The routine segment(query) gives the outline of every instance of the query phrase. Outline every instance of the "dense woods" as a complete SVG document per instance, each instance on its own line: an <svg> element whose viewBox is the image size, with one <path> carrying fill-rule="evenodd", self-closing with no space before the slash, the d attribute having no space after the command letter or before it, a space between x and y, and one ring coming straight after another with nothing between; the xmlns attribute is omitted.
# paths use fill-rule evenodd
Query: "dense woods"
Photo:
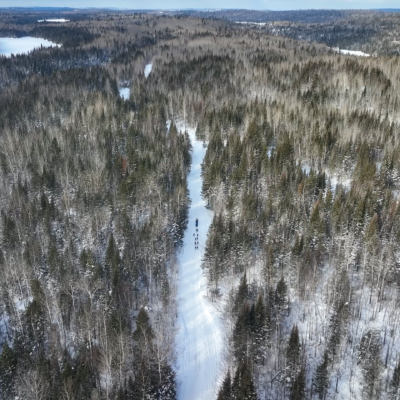
<svg viewBox="0 0 400 400"><path fill-rule="evenodd" d="M390 52L385 56L360 58L338 54L324 44L271 35L262 29L209 19L106 12L84 14L71 23L37 26L31 15L24 24L17 24L15 14L0 14L0 30L2 37L36 33L64 45L60 48L39 49L27 55L0 58L0 206L1 210L0 293L0 392L3 399L175 399L178 385L175 378L176 288L176 257L187 222L189 200L187 177L191 162L191 145L187 134L176 129L176 121L185 119L208 148L202 167L202 194L215 214L208 236L203 262L212 301L222 312L226 349L217 399L396 399L400 385L400 354L398 331L400 228L399 59ZM117 90L129 86L130 98L123 101ZM149 61L154 66L147 79L142 71Z"/></svg>
<svg viewBox="0 0 400 400"><path fill-rule="evenodd" d="M305 51L290 54L290 41L283 46L277 41L278 47L265 52L266 63L259 57L248 55L248 69L238 74L239 67L230 68L229 61L218 60L218 66L207 70L222 70L228 88L239 74L250 81L248 89L230 93L224 101L205 109L197 130L209 142L203 168L203 193L216 213L209 234L203 268L210 279L210 289L225 307L229 371L230 377L243 362L252 371L255 386L261 398L324 398L328 396L366 398L389 397L398 390L391 383L399 355L397 346L398 252L397 238L399 229L398 182L398 92L399 72L397 59L358 59L328 54L309 57ZM264 47L261 36L256 46Z"/></svg>
<svg viewBox="0 0 400 400"><path fill-rule="evenodd" d="M90 54L80 50L39 50L30 55L2 60L5 73L15 74L13 66L34 65L38 58L47 71L36 75L34 70L16 83L5 77L8 88L3 90L1 100L1 219L1 332L0 381L2 398L46 399L99 398L141 399L145 398L175 398L174 355L173 349L175 309L174 285L175 254L185 228L188 203L186 176L190 166L190 143L187 136L178 133L172 124L167 134L168 100L161 92L146 93L144 74L132 75L131 100L124 101L119 97L117 80L107 69L97 66L78 68ZM77 67L68 67L68 56L76 59ZM52 68L51 62L58 59L60 68ZM93 52L104 52L108 49L93 49Z"/></svg>
<svg viewBox="0 0 400 400"><path fill-rule="evenodd" d="M400 12L386 13L371 11L353 11L346 14L338 19L331 19L324 21L311 21L308 23L295 23L283 21L272 24L266 24L265 31L273 35L281 36L310 41L315 41L327 44L328 46L361 51L373 55L386 55L399 56L400 52L399 32L398 27L400 19Z"/></svg>
<svg viewBox="0 0 400 400"><path fill-rule="evenodd" d="M361 50L369 54L388 55L400 55L399 26L400 18L399 9L375 10L309 10L275 11L243 10L228 9L224 10L181 10L178 14L204 18L214 18L231 21L237 24L243 24L242 28L255 27L273 36L279 36L308 41L314 41L326 44L329 46L360 51Z"/></svg>

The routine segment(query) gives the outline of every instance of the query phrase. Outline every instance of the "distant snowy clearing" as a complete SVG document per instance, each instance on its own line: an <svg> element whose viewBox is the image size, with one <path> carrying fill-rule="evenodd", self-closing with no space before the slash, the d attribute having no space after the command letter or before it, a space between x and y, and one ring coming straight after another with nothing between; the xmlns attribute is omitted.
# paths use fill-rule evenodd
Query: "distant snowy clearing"
<svg viewBox="0 0 400 400"><path fill-rule="evenodd" d="M39 23L44 22L48 22L61 23L68 22L71 20L63 19L46 19L44 20L38 20Z"/></svg>
<svg viewBox="0 0 400 400"><path fill-rule="evenodd" d="M152 70L153 65L154 64L150 63L146 65L144 71L145 78L149 78L148 77Z"/></svg>
<svg viewBox="0 0 400 400"><path fill-rule="evenodd" d="M119 91L120 97L125 100L128 100L130 96L130 88L124 87L126 88L120 88Z"/></svg>
<svg viewBox="0 0 400 400"><path fill-rule="evenodd" d="M372 55L363 52L361 51L357 51L342 49L340 49L336 47L337 48L332 48L334 51L339 52L341 53L339 54L351 55L363 57L369 57Z"/></svg>
<svg viewBox="0 0 400 400"><path fill-rule="evenodd" d="M370 57L370 54L364 53L360 51L345 50L341 49L340 52L342 54L353 55L355 56Z"/></svg>
<svg viewBox="0 0 400 400"><path fill-rule="evenodd" d="M264 21L263 23L257 22L251 22L243 21L245 22L241 21L235 21L235 23L240 24L247 24L252 25L265 26L266 24Z"/></svg>
<svg viewBox="0 0 400 400"><path fill-rule="evenodd" d="M57 44L52 42L45 39L38 38L27 36L28 37L16 38L0 38L0 55L4 55L9 58L13 53L14 55L21 54L26 54L33 50L37 48L44 47L49 47L54 46L61 47L61 44Z"/></svg>

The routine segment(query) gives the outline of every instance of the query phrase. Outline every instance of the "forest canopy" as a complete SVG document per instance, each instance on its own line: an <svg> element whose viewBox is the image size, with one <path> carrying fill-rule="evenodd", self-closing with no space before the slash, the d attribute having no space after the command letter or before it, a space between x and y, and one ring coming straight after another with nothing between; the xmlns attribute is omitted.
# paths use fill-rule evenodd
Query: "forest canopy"
<svg viewBox="0 0 400 400"><path fill-rule="evenodd" d="M218 399L345 399L396 399L400 385L400 350L398 336L400 205L400 67L398 55L398 15L373 12L332 12L286 13L263 26L233 23L251 17L254 22L268 17L236 11L219 20L199 14L160 15L149 13L94 11L74 13L69 10L18 12L4 9L0 14L0 37L41 36L63 46L37 49L28 54L0 58L0 397L6 399L175 399L180 386L176 378L177 288L177 258L187 226L190 198L187 179L191 167L192 147L188 134L175 126L182 119L193 128L206 149L202 167L202 194L213 214L202 261L211 300L221 313L226 347L221 367L224 377L216 389ZM370 58L338 53L331 45L370 53ZM37 23L43 17L71 19L68 23ZM127 100L118 95L120 88L130 88ZM144 68L152 63L151 75L145 76Z"/></svg>

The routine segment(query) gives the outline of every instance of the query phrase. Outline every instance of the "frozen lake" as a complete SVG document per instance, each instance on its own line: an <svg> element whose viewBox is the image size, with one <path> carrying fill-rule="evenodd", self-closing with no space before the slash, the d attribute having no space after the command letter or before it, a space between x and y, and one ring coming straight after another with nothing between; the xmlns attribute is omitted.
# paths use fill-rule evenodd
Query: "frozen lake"
<svg viewBox="0 0 400 400"><path fill-rule="evenodd" d="M56 46L60 47L61 45L52 42L45 39L38 38L27 36L28 37L16 38L10 38L0 37L0 55L4 55L9 58L13 54L26 54L33 50L42 46L45 47Z"/></svg>

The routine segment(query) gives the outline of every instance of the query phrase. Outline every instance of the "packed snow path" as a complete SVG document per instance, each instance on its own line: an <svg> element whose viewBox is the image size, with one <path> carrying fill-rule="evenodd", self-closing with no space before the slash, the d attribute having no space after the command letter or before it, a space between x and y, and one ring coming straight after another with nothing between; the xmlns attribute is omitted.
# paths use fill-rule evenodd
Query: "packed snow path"
<svg viewBox="0 0 400 400"><path fill-rule="evenodd" d="M222 326L219 314L214 306L207 298L207 283L201 267L201 262L207 236L207 232L212 220L213 213L205 207L206 203L201 199L201 165L206 151L201 142L196 140L194 129L187 128L193 148L191 171L188 178L188 185L192 202L189 212L188 228L185 233L183 247L179 256L178 289L178 316L179 332L176 339L177 361L178 400L212 400L216 398L219 375L219 369L222 347ZM195 239L198 235L198 249L195 249ZM196 218L198 218L198 233L196 230ZM183 124L177 128L184 131Z"/></svg>

